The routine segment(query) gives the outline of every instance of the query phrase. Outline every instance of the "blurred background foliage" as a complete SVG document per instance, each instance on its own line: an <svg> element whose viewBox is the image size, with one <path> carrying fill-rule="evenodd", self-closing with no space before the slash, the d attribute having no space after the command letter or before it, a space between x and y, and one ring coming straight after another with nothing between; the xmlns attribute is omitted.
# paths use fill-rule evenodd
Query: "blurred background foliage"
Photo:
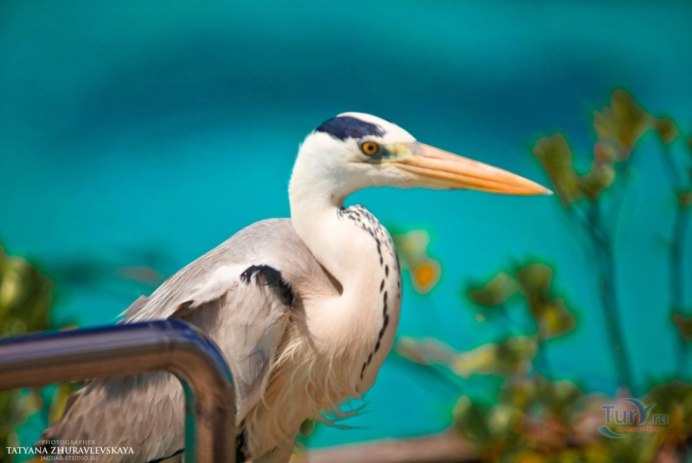
<svg viewBox="0 0 692 463"><path fill-rule="evenodd" d="M560 208L568 217L586 252L593 257L593 273L597 279L608 342L601 350L610 350L616 370L619 388L616 396L588 393L579 382L561 379L565 374L551 369L545 352L551 340L569 334L577 325L576 313L555 287L555 267L536 260L514 264L485 281L466 283L465 296L475 305L478 322L499 324L503 329L502 339L466 352L458 352L436 339L399 338L395 352L416 364L445 371L441 376L458 385L454 377L468 378L473 375L496 375L502 378L494 396L466 394L460 385L460 397L453 411L455 429L477 449L481 460L489 462L686 462L692 460L692 387L689 370L685 369L689 347L692 310L684 306L686 282L681 261L686 238L692 186L692 139L670 118L655 117L647 113L625 89L613 91L609 106L594 113L593 124L597 140L591 155L577 156L570 147L565 134L557 133L540 138L534 143L532 151L553 185ZM673 335L669 341L676 345L678 371L671 373L681 379L648 381L643 391L634 383L629 354L622 337L622 318L628 315L620 312L617 279L616 231L621 227L619 211L631 176L629 165L634 155L660 156L667 170L670 190L675 204L673 226L667 241L670 285L659 290L671 304L668 308ZM628 432L620 439L606 438L597 431L605 422L603 406L628 397L639 397L670 420L656 432ZM429 240L419 240L414 247L408 240L398 247L405 263L413 256L424 256ZM638 142L650 130L660 143L653 153L636 153ZM420 230L407 232L404 237L426 234ZM414 267L409 277L418 278ZM630 292L638 289L626 286Z"/></svg>
<svg viewBox="0 0 692 463"><path fill-rule="evenodd" d="M15 336L31 332L57 329L50 311L53 303L53 283L38 268L20 257L7 255L5 249L0 244L0 337ZM44 391L33 389L18 391L0 391L0 450L0 462L12 461L5 451L6 447L21 445L17 430L30 416L38 414L44 418L43 422L50 422L59 415L69 394L72 390L71 385L63 385Z"/></svg>
<svg viewBox="0 0 692 463"><path fill-rule="evenodd" d="M374 189L357 193L350 202L366 204L391 230L400 251L405 280L397 353L386 360L362 413L346 421L347 430L317 426L306 442L312 448L392 437L400 439L458 429L485 461L676 461L688 436L691 326L690 163L692 43L689 39L692 3L684 1L636 2L543 2L369 1L280 3L272 0L191 3L173 0L49 3L31 0L7 0L0 5L0 236L12 253L37 264L52 281L52 295L36 280L26 286L51 301L48 324L40 325L40 303L27 300L0 324L2 332L112 323L137 295L150 293L164 278L249 223L289 214L285 188L297 146L304 135L323 120L346 110L369 111L394 121L426 142L553 184L554 198L515 198L457 192ZM629 395L653 401L672 418L665 432L613 442L593 434L603 423L601 405ZM25 403L23 410L1 415L3 433L33 410L18 435L22 443L33 442L70 387L6 396L5 404Z"/></svg>

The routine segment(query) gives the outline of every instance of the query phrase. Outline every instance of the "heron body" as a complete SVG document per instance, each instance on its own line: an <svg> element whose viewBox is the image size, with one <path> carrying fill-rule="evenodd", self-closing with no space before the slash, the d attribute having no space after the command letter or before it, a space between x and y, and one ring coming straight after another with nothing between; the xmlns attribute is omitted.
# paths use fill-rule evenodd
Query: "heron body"
<svg viewBox="0 0 692 463"><path fill-rule="evenodd" d="M345 113L323 123L305 139L300 149L289 185L291 219L269 219L249 226L175 274L148 297L138 299L126 312L126 322L174 317L183 319L201 328L219 345L232 371L236 383L238 435L237 461L287 462L297 432L305 419L322 419L347 399L361 397L372 385L392 343L400 315L401 287L399 264L389 232L362 206L343 207L345 198L354 191L370 186L449 188L474 188L493 192L523 194L543 193L547 190L521 177L420 144L407 132L393 124L368 114ZM132 447L136 456L108 455L103 461L153 461L183 454L183 390L175 379L161 372L91 382L71 398L62 419L44 432L43 439L79 439L95 441L99 445Z"/></svg>

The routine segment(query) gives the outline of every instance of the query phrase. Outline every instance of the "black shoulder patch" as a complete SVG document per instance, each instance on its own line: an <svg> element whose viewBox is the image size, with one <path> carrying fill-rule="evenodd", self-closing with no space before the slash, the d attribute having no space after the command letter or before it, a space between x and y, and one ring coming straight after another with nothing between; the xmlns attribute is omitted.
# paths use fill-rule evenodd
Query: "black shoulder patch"
<svg viewBox="0 0 692 463"><path fill-rule="evenodd" d="M285 281L279 271L267 265L252 265L242 272L240 278L245 284L250 283L253 275L255 275L256 283L266 285L271 287L285 305L292 306L294 298L294 293L289 283Z"/></svg>
<svg viewBox="0 0 692 463"><path fill-rule="evenodd" d="M339 116L328 120L321 124L316 130L318 132L324 132L337 139L342 140L349 138L361 138L365 136L380 136L384 135L384 130L379 126L351 116Z"/></svg>

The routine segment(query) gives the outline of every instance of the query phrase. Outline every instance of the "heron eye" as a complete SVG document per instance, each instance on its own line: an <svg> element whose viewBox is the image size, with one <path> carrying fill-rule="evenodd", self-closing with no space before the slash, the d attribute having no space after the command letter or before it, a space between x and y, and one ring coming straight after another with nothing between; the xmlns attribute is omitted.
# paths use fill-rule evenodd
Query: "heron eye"
<svg viewBox="0 0 692 463"><path fill-rule="evenodd" d="M363 153L367 156L373 156L379 153L380 149L380 148L379 144L373 141L366 141L362 143L361 142L360 148Z"/></svg>

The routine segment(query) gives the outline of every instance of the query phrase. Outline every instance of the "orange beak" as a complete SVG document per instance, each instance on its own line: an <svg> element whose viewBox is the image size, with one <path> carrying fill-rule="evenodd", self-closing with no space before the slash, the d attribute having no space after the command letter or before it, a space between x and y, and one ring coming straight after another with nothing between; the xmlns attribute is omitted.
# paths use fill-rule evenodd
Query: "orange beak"
<svg viewBox="0 0 692 463"><path fill-rule="evenodd" d="M415 176L422 186L456 189L470 189L493 193L517 195L553 194L550 190L532 181L504 170L445 151L422 143L417 143L411 155L395 160L394 164L399 168Z"/></svg>

